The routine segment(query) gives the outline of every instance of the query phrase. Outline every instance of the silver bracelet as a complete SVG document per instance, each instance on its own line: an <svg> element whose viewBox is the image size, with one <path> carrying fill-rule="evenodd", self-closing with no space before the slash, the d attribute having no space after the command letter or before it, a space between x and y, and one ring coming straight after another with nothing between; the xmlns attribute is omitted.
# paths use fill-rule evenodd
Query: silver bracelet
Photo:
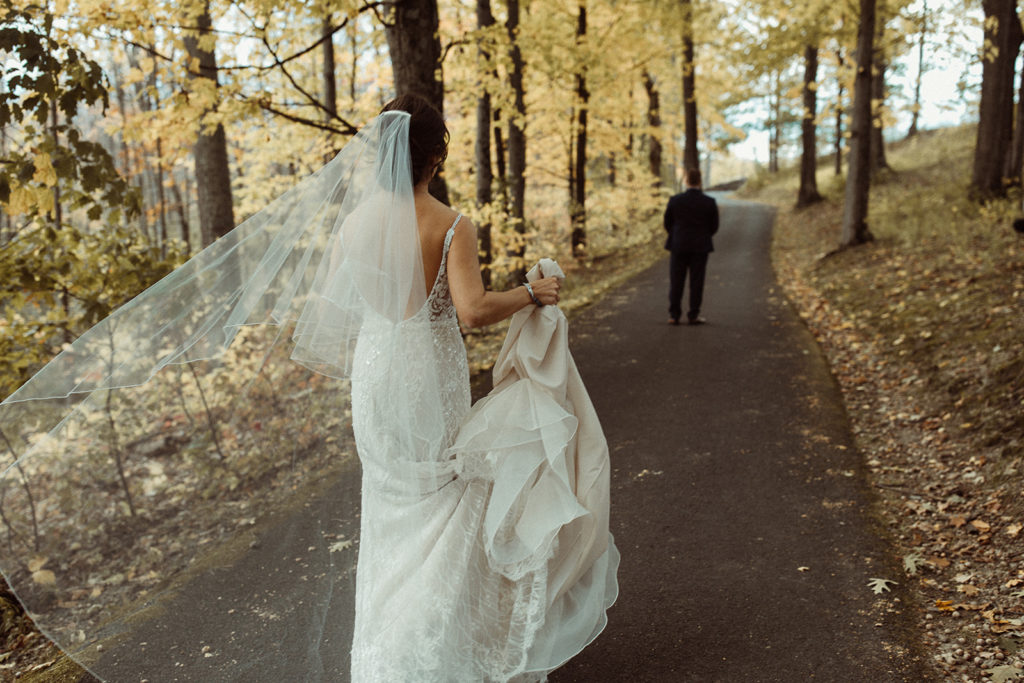
<svg viewBox="0 0 1024 683"><path fill-rule="evenodd" d="M524 282L524 285L530 297L534 303L538 306L543 306L544 304L540 302L538 298L535 295L532 287L529 282Z"/></svg>

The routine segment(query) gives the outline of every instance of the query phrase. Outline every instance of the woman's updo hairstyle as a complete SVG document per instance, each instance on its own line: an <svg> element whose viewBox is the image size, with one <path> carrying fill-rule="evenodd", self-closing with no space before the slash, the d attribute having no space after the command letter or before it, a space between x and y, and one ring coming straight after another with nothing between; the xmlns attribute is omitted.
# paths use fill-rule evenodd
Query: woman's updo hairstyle
<svg viewBox="0 0 1024 683"><path fill-rule="evenodd" d="M441 113L423 97L411 94L397 97L385 105L381 112L394 111L403 111L410 114L409 135L413 181L417 183L433 174L434 170L442 165L447 157L449 133Z"/></svg>

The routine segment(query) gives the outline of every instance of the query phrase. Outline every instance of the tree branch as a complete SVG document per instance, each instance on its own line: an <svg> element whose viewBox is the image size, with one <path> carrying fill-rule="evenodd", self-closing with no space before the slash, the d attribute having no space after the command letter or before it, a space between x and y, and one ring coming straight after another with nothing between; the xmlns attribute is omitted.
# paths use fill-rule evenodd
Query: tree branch
<svg viewBox="0 0 1024 683"><path fill-rule="evenodd" d="M340 23L332 27L329 32L324 34L316 41L306 47L291 55L282 59L275 58L275 64L264 66L257 66L239 65L221 68L225 70L252 69L263 70L268 70L276 67L280 64L286 64L311 52L320 46L349 23L355 17L349 15ZM366 11L373 11L376 15L376 8L383 3L378 2L365 4L357 10L356 15L360 14Z"/></svg>
<svg viewBox="0 0 1024 683"><path fill-rule="evenodd" d="M313 43L284 58L275 57L274 63L266 65L252 64L239 64L227 66L218 66L216 71L240 71L244 70L267 71L278 67L282 64L287 64L308 54L320 46L330 37L348 25L355 15L347 17L331 29L329 34L323 35ZM142 49L152 56L157 57L169 62L175 62L173 58L161 53L151 46L141 44L132 40L123 34L117 34L116 38L129 45ZM255 40L260 40L266 44L265 36L210 28L210 32L249 38ZM382 6L384 2L368 2L356 10L356 15L369 11L373 12L379 18L378 8ZM172 26L163 28L192 30L199 27L179 26ZM264 30L257 26L253 18L246 15L255 30ZM104 35L115 40L115 36L108 32Z"/></svg>
<svg viewBox="0 0 1024 683"><path fill-rule="evenodd" d="M439 61L440 65L444 63L450 50L455 47L463 45L468 45L472 42L468 39L463 38L449 42L444 48L441 54Z"/></svg>
<svg viewBox="0 0 1024 683"><path fill-rule="evenodd" d="M276 108L269 102L265 100L257 100L258 106L265 111L293 122L309 126L324 131L341 135L354 135L358 132L357 128L342 119L334 117L346 126L342 129L323 122L294 115Z"/></svg>
<svg viewBox="0 0 1024 683"><path fill-rule="evenodd" d="M249 20L253 27L258 29L262 34L261 41L274 60L275 65L291 84L295 90L305 97L312 106L327 115L327 119L339 121L354 132L356 130L354 126L340 117L329 109L317 98L304 89L294 78L286 67L285 63L278 56L276 51L267 38L265 32L265 27L257 27L255 19L247 14L243 8L238 9ZM348 18L341 24L344 26Z"/></svg>

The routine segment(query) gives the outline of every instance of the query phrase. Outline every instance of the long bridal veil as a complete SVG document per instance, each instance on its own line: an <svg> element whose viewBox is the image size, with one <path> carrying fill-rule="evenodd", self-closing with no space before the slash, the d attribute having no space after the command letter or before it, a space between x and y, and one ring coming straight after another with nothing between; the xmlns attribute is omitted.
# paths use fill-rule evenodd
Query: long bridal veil
<svg viewBox="0 0 1024 683"><path fill-rule="evenodd" d="M351 437L348 382L357 334L369 318L400 336L403 320L422 307L426 294L413 202L406 113L392 111L378 117L347 144L334 160L84 334L0 406L0 569L39 627L63 649L102 680L219 681L343 680L347 679L359 504L358 465ZM381 348L376 361L390 366L391 406L397 425L424 423L401 418L415 409L401 388L402 354ZM412 444L420 435L409 433L398 437Z"/></svg>

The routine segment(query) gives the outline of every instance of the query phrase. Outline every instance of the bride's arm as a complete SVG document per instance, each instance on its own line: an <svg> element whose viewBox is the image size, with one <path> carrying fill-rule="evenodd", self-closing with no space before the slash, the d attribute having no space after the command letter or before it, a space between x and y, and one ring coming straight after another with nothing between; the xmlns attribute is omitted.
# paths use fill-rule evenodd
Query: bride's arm
<svg viewBox="0 0 1024 683"><path fill-rule="evenodd" d="M449 284L453 302L459 318L466 327L481 327L501 321L533 302L525 286L519 286L503 292L486 291L481 277L478 253L477 230L475 225L464 217L456 228L448 256L447 269ZM535 296L545 305L557 304L560 282L556 277L538 279L531 284Z"/></svg>

